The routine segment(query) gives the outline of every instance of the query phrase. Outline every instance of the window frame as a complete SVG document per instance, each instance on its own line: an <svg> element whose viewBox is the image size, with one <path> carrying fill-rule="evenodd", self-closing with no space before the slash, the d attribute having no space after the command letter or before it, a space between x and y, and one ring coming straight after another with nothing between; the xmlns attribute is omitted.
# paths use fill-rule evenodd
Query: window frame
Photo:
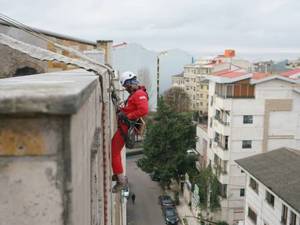
<svg viewBox="0 0 300 225"><path fill-rule="evenodd" d="M240 191L240 197L244 197L245 195L245 188L241 188Z"/></svg>
<svg viewBox="0 0 300 225"><path fill-rule="evenodd" d="M275 196L267 190L266 189L265 199L268 204L272 207L274 208L275 202Z"/></svg>
<svg viewBox="0 0 300 225"><path fill-rule="evenodd" d="M257 214L252 208L248 206L248 210L247 217L255 224L257 224ZM252 218L252 216L255 216L255 218Z"/></svg>
<svg viewBox="0 0 300 225"><path fill-rule="evenodd" d="M243 124L253 124L253 115L243 115ZM249 118L249 117L252 119L248 120L246 118L250 119Z"/></svg>
<svg viewBox="0 0 300 225"><path fill-rule="evenodd" d="M258 194L258 191L259 185L257 181L250 177L249 183L249 187Z"/></svg>
<svg viewBox="0 0 300 225"><path fill-rule="evenodd" d="M252 149L252 140L242 140L242 149ZM248 144L249 145L246 144L247 142Z"/></svg>

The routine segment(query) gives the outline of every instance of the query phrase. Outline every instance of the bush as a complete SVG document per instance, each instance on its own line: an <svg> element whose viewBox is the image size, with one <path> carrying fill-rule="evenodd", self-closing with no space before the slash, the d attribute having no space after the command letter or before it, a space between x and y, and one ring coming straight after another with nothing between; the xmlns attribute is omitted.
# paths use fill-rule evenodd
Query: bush
<svg viewBox="0 0 300 225"><path fill-rule="evenodd" d="M230 225L226 222L224 221L220 221L215 224L217 225Z"/></svg>

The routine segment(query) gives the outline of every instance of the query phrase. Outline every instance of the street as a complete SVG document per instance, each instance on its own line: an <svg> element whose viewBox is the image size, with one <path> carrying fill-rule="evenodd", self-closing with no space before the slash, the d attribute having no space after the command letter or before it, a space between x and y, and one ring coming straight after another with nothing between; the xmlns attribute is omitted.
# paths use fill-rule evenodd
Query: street
<svg viewBox="0 0 300 225"><path fill-rule="evenodd" d="M128 225L163 225L165 224L160 206L158 203L158 197L161 193L161 189L158 184L158 183L151 180L149 175L140 170L137 166L136 161L142 156L132 156L127 158L127 175L129 180L130 192L136 195L135 203L136 204L132 205L131 194L127 204L127 217Z"/></svg>

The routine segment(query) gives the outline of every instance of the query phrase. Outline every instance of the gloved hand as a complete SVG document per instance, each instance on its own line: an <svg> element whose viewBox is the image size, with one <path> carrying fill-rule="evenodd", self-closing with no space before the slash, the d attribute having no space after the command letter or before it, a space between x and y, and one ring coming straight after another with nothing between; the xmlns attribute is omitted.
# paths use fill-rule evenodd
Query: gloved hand
<svg viewBox="0 0 300 225"><path fill-rule="evenodd" d="M121 111L117 113L118 119L124 122L128 121L129 120L125 114L125 113Z"/></svg>

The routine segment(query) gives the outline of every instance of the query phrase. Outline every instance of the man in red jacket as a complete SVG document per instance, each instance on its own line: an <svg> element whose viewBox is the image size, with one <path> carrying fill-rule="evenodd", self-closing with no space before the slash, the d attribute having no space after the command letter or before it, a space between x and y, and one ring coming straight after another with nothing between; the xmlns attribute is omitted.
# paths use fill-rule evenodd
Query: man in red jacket
<svg viewBox="0 0 300 225"><path fill-rule="evenodd" d="M113 175L112 180L117 182L115 186L113 187L112 192L115 193L125 188L128 184L127 177L124 176L122 164L121 153L125 143L126 136L128 132L129 125L127 124L128 120L133 121L137 120L142 117L146 116L148 113L148 95L145 88L139 85L139 82L135 74L131 72L124 72L120 77L120 81L122 85L126 90L130 94L125 103L125 106L118 110L117 114L118 124L118 128L112 139L112 163Z"/></svg>

